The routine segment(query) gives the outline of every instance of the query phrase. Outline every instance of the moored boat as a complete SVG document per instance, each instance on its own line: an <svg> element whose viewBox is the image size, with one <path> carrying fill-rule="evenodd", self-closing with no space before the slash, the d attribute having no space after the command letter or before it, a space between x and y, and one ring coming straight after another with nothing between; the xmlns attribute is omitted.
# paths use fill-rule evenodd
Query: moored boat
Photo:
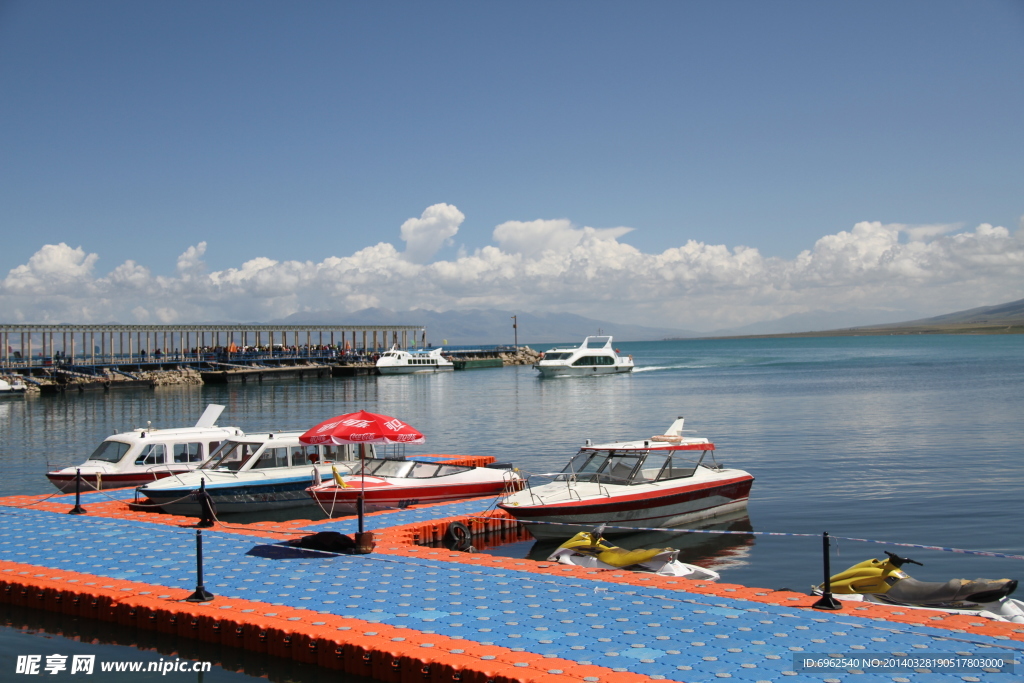
<svg viewBox="0 0 1024 683"><path fill-rule="evenodd" d="M20 377L15 376L10 378L0 377L0 395L17 395L26 393L28 387Z"/></svg>
<svg viewBox="0 0 1024 683"><path fill-rule="evenodd" d="M632 356L621 357L613 347L611 336L587 336L579 347L564 347L554 348L544 352L543 356L533 367L540 373L541 377L579 376L589 376L632 372L634 368Z"/></svg>
<svg viewBox="0 0 1024 683"><path fill-rule="evenodd" d="M499 506L527 527L536 538L564 538L569 530L588 531L601 524L608 524L607 535L626 533L630 530L672 527L745 508L754 478L744 470L726 468L706 460L709 453L713 457L715 446L708 439L682 436L684 420L680 416L665 433L643 440L593 445L588 442L561 472L550 476L551 482L536 487L528 480L526 488L506 498Z"/></svg>
<svg viewBox="0 0 1024 683"><path fill-rule="evenodd" d="M521 489L521 479L517 472L508 467L477 467L455 464L381 459L375 461L367 459L364 470L357 467L348 475L339 475L318 486L307 488L306 492L329 513L354 511L360 494L364 500L364 507L367 511L488 496L495 496Z"/></svg>
<svg viewBox="0 0 1024 683"><path fill-rule="evenodd" d="M217 427L216 422L225 406L210 404L193 427L169 429L141 428L107 437L82 464L47 472L47 478L61 491L74 491L76 484L76 470L81 472L83 490L139 486L193 470L205 460L226 440L244 434L238 427Z"/></svg>
<svg viewBox="0 0 1024 683"><path fill-rule="evenodd" d="M224 442L212 456L196 470L141 487L138 491L167 513L190 516L201 516L201 503L190 494L204 485L219 513L260 512L269 510L293 508L313 504L304 490L321 477L331 477L333 466L346 472L358 464L354 446L309 445L299 442L303 431L239 435ZM365 444L364 458L374 458L375 452L373 445Z"/></svg>
<svg viewBox="0 0 1024 683"><path fill-rule="evenodd" d="M376 363L376 367L379 373L384 375L393 374L411 374L453 371L454 366L453 362L442 356L442 349L438 348L425 352L421 351L411 352L400 349L396 345L380 356Z"/></svg>

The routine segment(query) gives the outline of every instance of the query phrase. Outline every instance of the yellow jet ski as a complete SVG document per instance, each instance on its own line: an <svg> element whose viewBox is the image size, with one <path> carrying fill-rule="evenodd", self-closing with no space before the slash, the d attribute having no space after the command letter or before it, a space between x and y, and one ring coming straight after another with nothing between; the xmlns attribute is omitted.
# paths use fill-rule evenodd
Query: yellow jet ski
<svg viewBox="0 0 1024 683"><path fill-rule="evenodd" d="M952 579L946 582L927 582L914 579L900 568L906 564L923 564L887 551L885 560L871 559L857 564L830 578L830 589L834 597L838 599L898 605L911 608L928 609L961 614L971 614L1001 621L1024 623L1024 602L1009 598L1017 587L1019 581L1008 579ZM813 589L816 594L821 594L824 588L823 584Z"/></svg>
<svg viewBox="0 0 1024 683"><path fill-rule="evenodd" d="M602 538L603 526L592 532L580 532L558 547L547 559L553 562L590 568L611 569L652 572L664 576L672 576L707 581L717 581L721 576L712 570L678 561L678 550L671 548L630 550L611 545Z"/></svg>

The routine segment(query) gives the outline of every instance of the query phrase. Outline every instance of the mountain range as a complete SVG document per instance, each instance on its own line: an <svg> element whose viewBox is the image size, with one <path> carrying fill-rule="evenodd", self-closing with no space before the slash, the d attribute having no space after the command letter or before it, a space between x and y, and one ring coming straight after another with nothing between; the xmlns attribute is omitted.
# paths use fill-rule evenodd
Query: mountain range
<svg viewBox="0 0 1024 683"><path fill-rule="evenodd" d="M578 342L588 335L602 334L611 335L620 341L653 341L666 339L806 333L859 330L932 327L956 325L1024 325L1024 299L1016 301L950 313L929 318L906 320L914 313L870 310L820 311L790 315L776 320L709 332L698 332L677 328L644 326L602 321L564 313L534 313L476 309L440 312L421 309L399 312L378 308L370 308L351 313L332 311L303 312L269 322L283 324L426 325L428 342L436 345L501 344L530 344ZM513 330L513 315L518 328Z"/></svg>

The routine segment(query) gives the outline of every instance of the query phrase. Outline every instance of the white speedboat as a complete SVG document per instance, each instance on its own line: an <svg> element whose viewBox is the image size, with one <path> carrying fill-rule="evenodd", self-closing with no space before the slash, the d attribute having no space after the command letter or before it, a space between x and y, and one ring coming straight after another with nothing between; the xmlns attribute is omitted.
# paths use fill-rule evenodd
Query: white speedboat
<svg viewBox="0 0 1024 683"><path fill-rule="evenodd" d="M76 470L80 470L83 479L82 490L138 486L195 469L215 451L220 444L230 438L241 436L243 431L236 427L219 427L215 424L225 406L210 404L193 427L171 429L141 428L107 437L83 464L47 472L47 477L58 489L68 492L76 490Z"/></svg>
<svg viewBox="0 0 1024 683"><path fill-rule="evenodd" d="M0 395L7 395L22 394L27 391L27 386L19 377L12 377L9 382L9 379L0 378Z"/></svg>
<svg viewBox="0 0 1024 683"><path fill-rule="evenodd" d="M363 496L365 509L369 511L487 496L495 496L519 490L521 486L520 476L510 467L501 468L479 467L447 463L419 462L387 459L367 460L365 470L356 466L351 475L338 477L307 489L308 494L327 511L349 512L355 510L359 496Z"/></svg>
<svg viewBox="0 0 1024 683"><path fill-rule="evenodd" d="M592 532L581 531L557 548L546 560L570 565L609 570L623 569L650 572L665 576L681 577L695 580L716 581L721 577L717 572L695 565L684 563L678 560L679 549L670 548L635 549L631 550L609 544L602 537L601 527Z"/></svg>
<svg viewBox="0 0 1024 683"><path fill-rule="evenodd" d="M432 349L428 352L424 351L411 352L399 349L396 344L376 361L376 367L379 373L385 375L441 372L454 370L454 363L443 357L441 348Z"/></svg>
<svg viewBox="0 0 1024 683"><path fill-rule="evenodd" d="M620 357L612 345L612 336L587 336L579 347L554 348L544 352L543 356L533 367L544 377L577 376L588 376L631 372L634 368L632 356Z"/></svg>
<svg viewBox="0 0 1024 683"><path fill-rule="evenodd" d="M358 464L356 447L351 445L307 445L298 441L303 432L246 434L225 441L206 463L194 471L174 476L139 488L138 492L167 513L190 516L200 516L202 512L199 500L190 495L204 484L215 505L217 513L259 512L305 506L314 504L306 492L308 487L332 476L332 467L347 473ZM375 452L373 444L362 444L365 459L374 458Z"/></svg>
<svg viewBox="0 0 1024 683"><path fill-rule="evenodd" d="M716 448L707 439L682 436L684 420L680 416L665 433L644 440L593 445L588 442L559 474L535 476L553 477L550 483L534 486L531 476L525 489L508 497L497 505L527 527L536 538L564 538L568 531L588 531L602 524L608 524L607 534L626 533L630 530L672 527L746 508L753 477L743 470L725 468L705 460Z"/></svg>

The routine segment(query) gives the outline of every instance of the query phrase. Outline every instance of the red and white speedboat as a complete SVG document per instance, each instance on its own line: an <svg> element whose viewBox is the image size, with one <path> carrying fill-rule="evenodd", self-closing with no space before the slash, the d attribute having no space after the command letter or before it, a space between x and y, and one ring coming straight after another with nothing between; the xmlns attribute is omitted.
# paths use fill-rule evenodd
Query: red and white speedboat
<svg viewBox="0 0 1024 683"><path fill-rule="evenodd" d="M355 509L359 495L364 495L364 507L367 511L390 508L402 508L418 504L432 503L486 496L496 496L513 492L521 489L522 481L518 473L508 468L495 468L387 459L365 460L365 471L360 471L358 465L353 473L344 475L336 474L333 481L307 488L307 492L329 512L348 512Z"/></svg>
<svg viewBox="0 0 1024 683"><path fill-rule="evenodd" d="M626 529L644 529L676 526L745 508L754 478L746 471L726 468L705 461L715 448L707 439L682 436L684 419L679 417L665 433L645 440L594 445L588 442L568 464L551 482L538 486L528 484L526 488L506 498L499 506L527 527L536 538L564 538L578 531L589 531L601 524L607 524L606 535L626 533Z"/></svg>

